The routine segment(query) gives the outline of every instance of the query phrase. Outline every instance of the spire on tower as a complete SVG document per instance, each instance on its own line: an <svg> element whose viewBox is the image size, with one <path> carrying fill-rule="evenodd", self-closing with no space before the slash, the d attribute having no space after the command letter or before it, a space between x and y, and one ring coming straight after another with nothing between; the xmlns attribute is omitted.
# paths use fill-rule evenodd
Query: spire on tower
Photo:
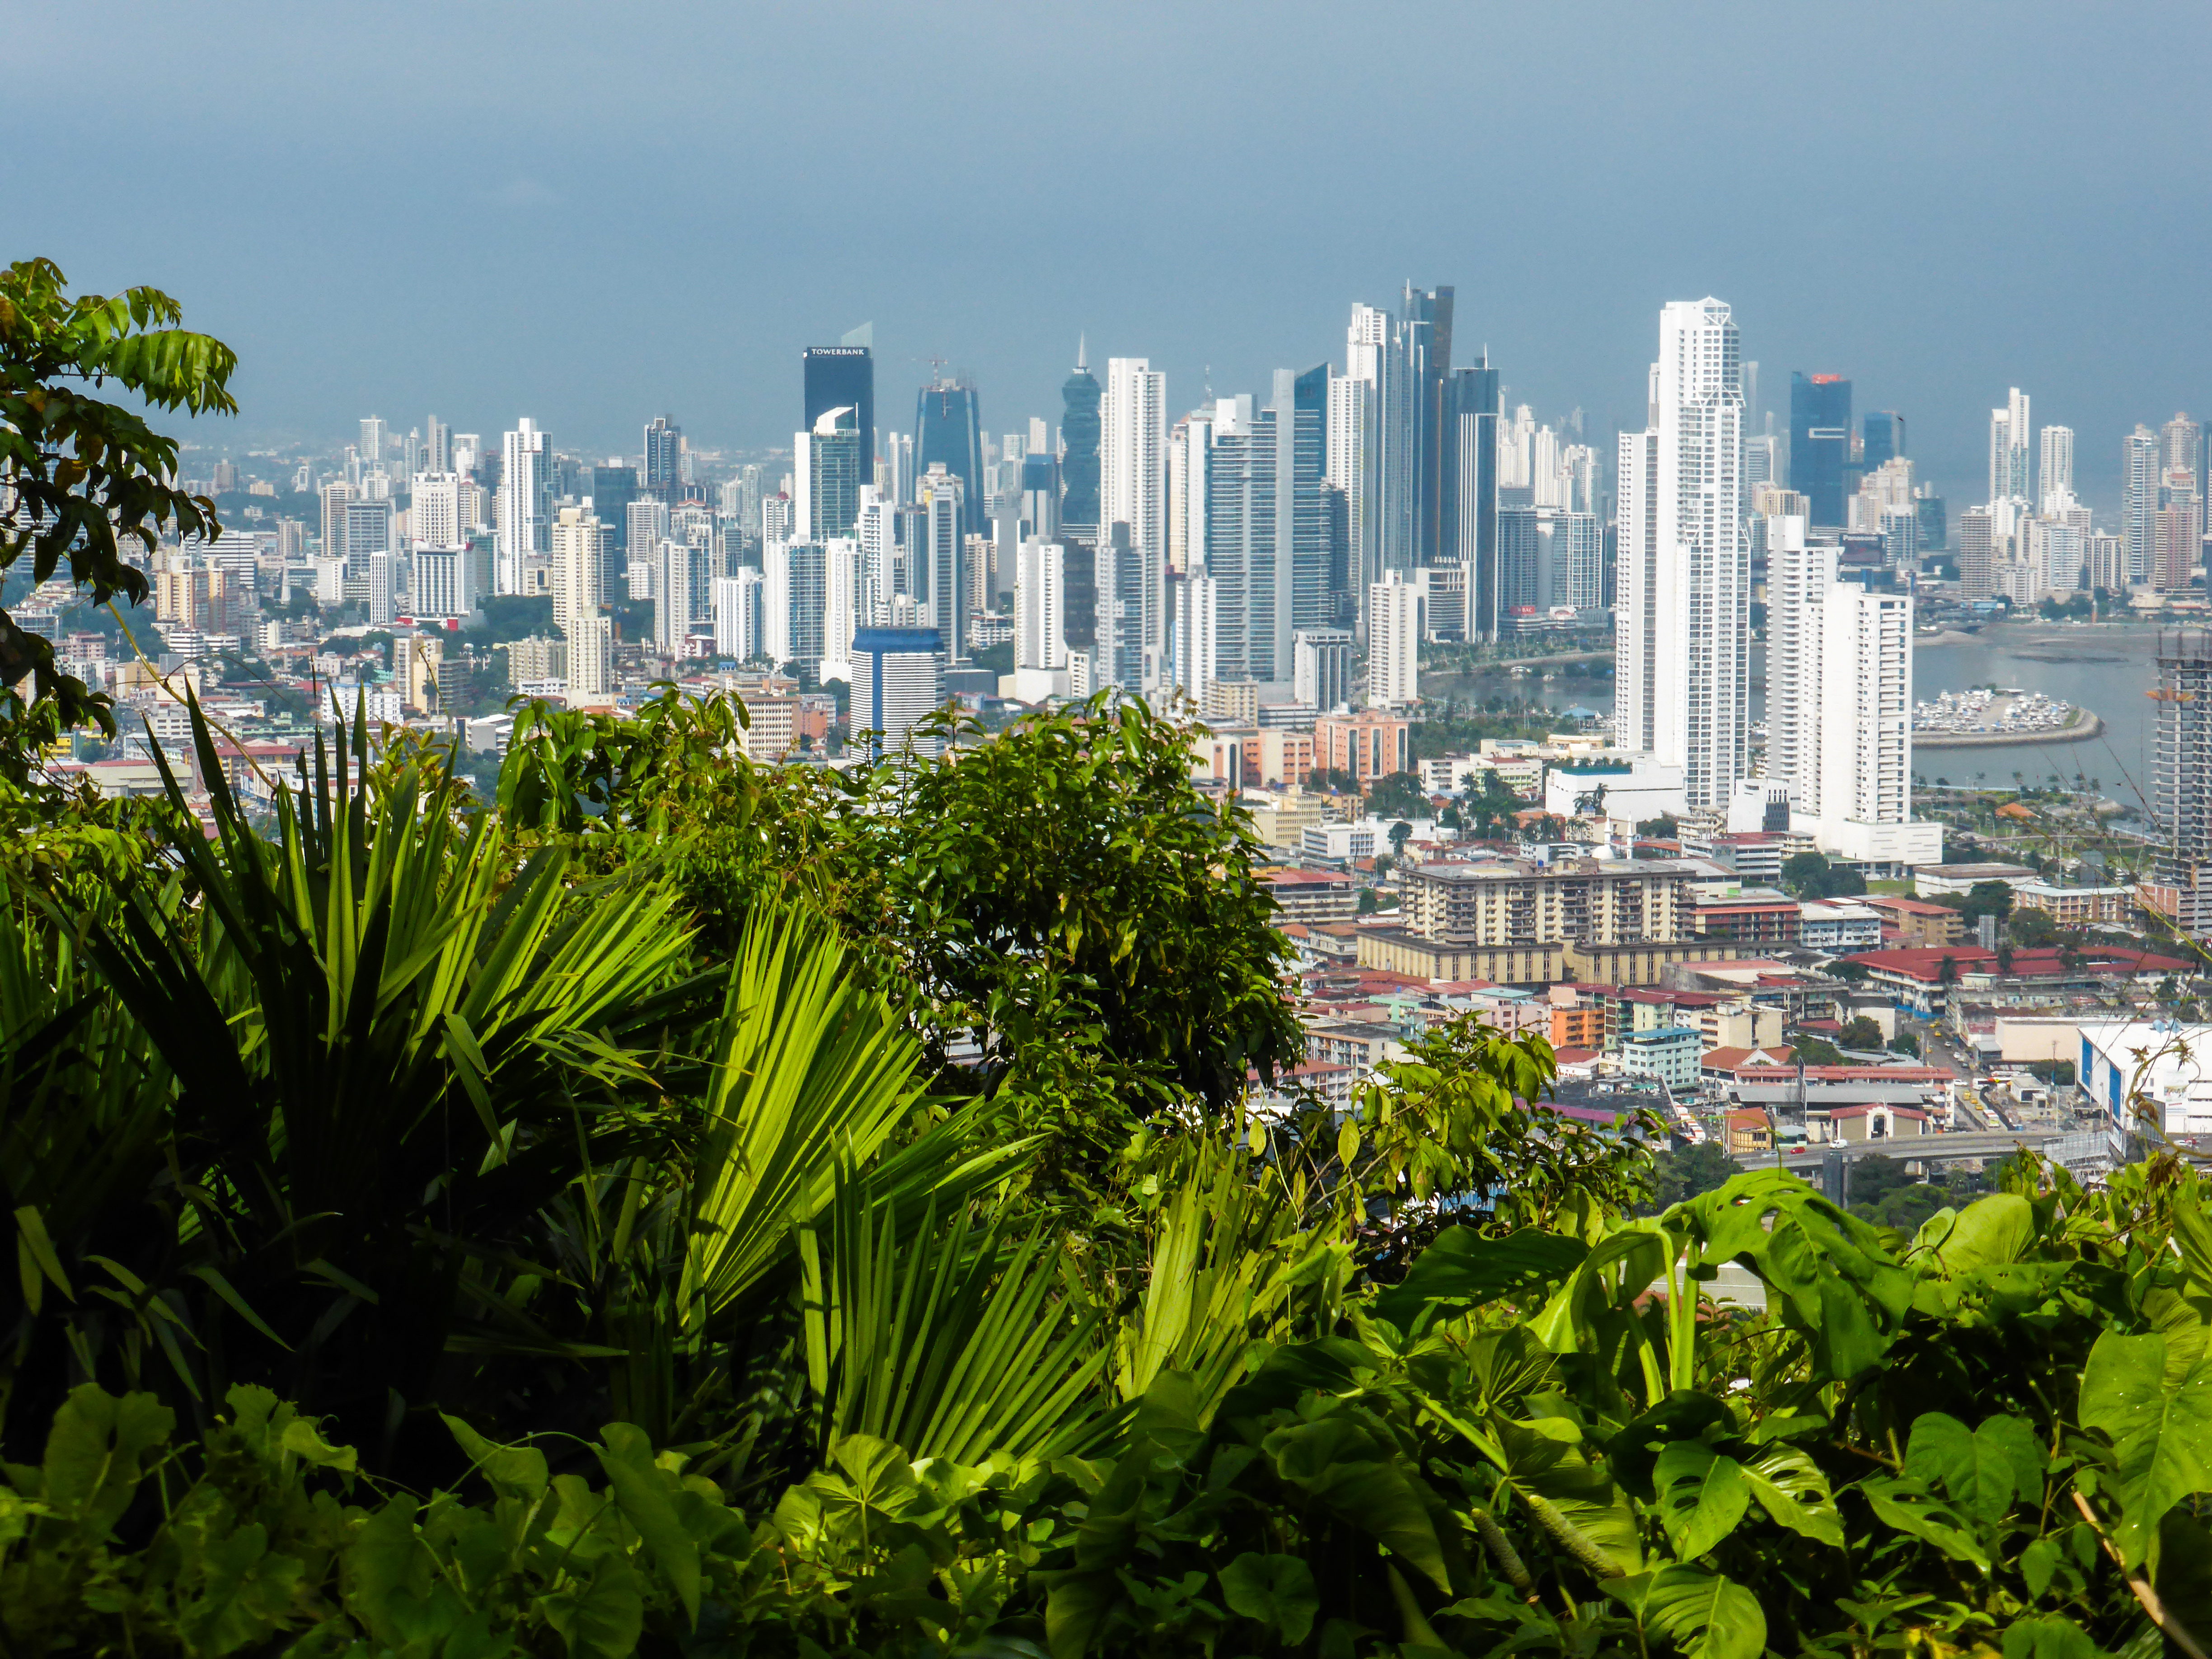
<svg viewBox="0 0 2212 1659"><path fill-rule="evenodd" d="M1079 331L1078 358L1076 365L1076 372L1080 373L1087 372L1087 335Z"/></svg>

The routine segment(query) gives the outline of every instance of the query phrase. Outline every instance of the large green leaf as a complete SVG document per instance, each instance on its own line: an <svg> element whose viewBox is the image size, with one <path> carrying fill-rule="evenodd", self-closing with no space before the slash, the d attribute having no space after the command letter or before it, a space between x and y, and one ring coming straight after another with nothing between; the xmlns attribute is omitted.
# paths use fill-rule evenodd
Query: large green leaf
<svg viewBox="0 0 2212 1659"><path fill-rule="evenodd" d="M2160 1520L2178 1502L2212 1488L2212 1362L2201 1361L2176 1382L2166 1376L2166 1337L2156 1333L2129 1336L2107 1329L2092 1347L2081 1387L2081 1417L2084 1426L2104 1431L2114 1444L2124 1513L2112 1531L2130 1567L2145 1559Z"/></svg>
<svg viewBox="0 0 2212 1659"><path fill-rule="evenodd" d="M1294 1647L1304 1642L1321 1605L1315 1579L1306 1563L1297 1555L1241 1553L1218 1573L1224 1601L1234 1612L1277 1628L1285 1644Z"/></svg>
<svg viewBox="0 0 2212 1659"><path fill-rule="evenodd" d="M886 997L867 987L849 952L822 919L790 902L757 906L744 931L717 1033L706 1106L709 1126L699 1148L683 1295L684 1317L696 1329L723 1316L793 1252L793 1230L825 1209L836 1191L840 1164L863 1166L882 1146L915 1098L920 1044L902 1030Z"/></svg>
<svg viewBox="0 0 2212 1659"><path fill-rule="evenodd" d="M1985 1195L1954 1215L1932 1217L1915 1238L1915 1246L1930 1250L1935 1265L1948 1275L2016 1262L2036 1236L2034 1209L2021 1195L2006 1193Z"/></svg>
<svg viewBox="0 0 2212 1659"><path fill-rule="evenodd" d="M1451 1227L1443 1231L1413 1261L1403 1279L1377 1296L1373 1307L1378 1316L1404 1328L1424 1306L1444 1299L1481 1304L1510 1295L1537 1292L1565 1278L1589 1252L1580 1239L1527 1228L1498 1237L1486 1237L1472 1227Z"/></svg>
<svg viewBox="0 0 2212 1659"><path fill-rule="evenodd" d="M1879 1363L1912 1303L1913 1277L1891 1259L1874 1227L1826 1200L1797 1177L1777 1170L1759 1170L1735 1176L1717 1190L1680 1205L1664 1218L1687 1233L1695 1269L1733 1261L1751 1268L1766 1284L1770 1311L1804 1336L1821 1378L1856 1377Z"/></svg>
<svg viewBox="0 0 2212 1659"><path fill-rule="evenodd" d="M1992 1417L1971 1431L1960 1420L1940 1412L1924 1413L1913 1421L1904 1468L1909 1475L1939 1485L1959 1510L1986 1529L1996 1528L2018 1495L2039 1501L2044 1455L2029 1424L2011 1416Z"/></svg>
<svg viewBox="0 0 2212 1659"><path fill-rule="evenodd" d="M1670 1565L1650 1573L1607 1583L1607 1592L1628 1607L1644 1629L1664 1638L1688 1659L1758 1659L1765 1649L1768 1624L1756 1596L1725 1576L1689 1565Z"/></svg>
<svg viewBox="0 0 2212 1659"><path fill-rule="evenodd" d="M1778 1445L1743 1468L1743 1478L1751 1492L1773 1520L1793 1531L1837 1549L1844 1547L1841 1520L1826 1478L1808 1453L1797 1447Z"/></svg>
<svg viewBox="0 0 2212 1659"><path fill-rule="evenodd" d="M1893 1528L1926 1541L1955 1560L1969 1563L1987 1573L1990 1555L1978 1537L1973 1521L1948 1504L1917 1480L1877 1475L1859 1486L1878 1516Z"/></svg>
<svg viewBox="0 0 2212 1659"><path fill-rule="evenodd" d="M1661 1451L1655 1465L1654 1480L1661 1522L1678 1555L1686 1559L1704 1555L1736 1528L1748 1505L1753 1492L1738 1462L1699 1440L1675 1441Z"/></svg>

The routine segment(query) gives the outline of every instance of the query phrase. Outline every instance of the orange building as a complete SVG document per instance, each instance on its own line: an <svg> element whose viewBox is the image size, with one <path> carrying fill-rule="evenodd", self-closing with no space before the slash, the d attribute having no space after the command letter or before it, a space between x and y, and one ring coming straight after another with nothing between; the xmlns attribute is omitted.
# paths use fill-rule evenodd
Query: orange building
<svg viewBox="0 0 2212 1659"><path fill-rule="evenodd" d="M1383 775L1413 770L1409 722L1401 717L1372 708L1353 714L1327 714L1317 717L1313 737L1316 767L1350 775L1362 787Z"/></svg>
<svg viewBox="0 0 2212 1659"><path fill-rule="evenodd" d="M1605 1009L1598 1003L1583 1006L1553 1007L1550 1012L1549 1041L1555 1050L1568 1048L1601 1050L1605 1047L1606 1024Z"/></svg>

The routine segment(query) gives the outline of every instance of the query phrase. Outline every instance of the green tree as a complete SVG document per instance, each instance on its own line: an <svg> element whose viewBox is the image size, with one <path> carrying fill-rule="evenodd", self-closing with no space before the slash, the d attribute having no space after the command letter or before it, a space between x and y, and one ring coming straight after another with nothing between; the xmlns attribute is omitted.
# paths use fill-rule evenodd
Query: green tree
<svg viewBox="0 0 2212 1659"><path fill-rule="evenodd" d="M1833 1066L1844 1064L1844 1057L1836 1046L1816 1034L1801 1033L1791 1039L1794 1057L1808 1066Z"/></svg>
<svg viewBox="0 0 2212 1659"><path fill-rule="evenodd" d="M2014 893L2009 884L2001 880L1976 882L1971 888L1960 909L1969 926L1980 915L1991 915L2002 921L2010 915L2014 907Z"/></svg>
<svg viewBox="0 0 2212 1659"><path fill-rule="evenodd" d="M1366 811L1375 817L1420 817L1428 816L1431 805L1417 775L1408 772L1395 772L1371 780L1366 795Z"/></svg>
<svg viewBox="0 0 2212 1659"><path fill-rule="evenodd" d="M1921 1055L1922 1050L1919 1040L1911 1031L1900 1029L1890 1042L1889 1047L1893 1051L1917 1058Z"/></svg>
<svg viewBox="0 0 2212 1659"><path fill-rule="evenodd" d="M1802 898L1818 898L1825 896L1830 867L1828 860L1816 850L1795 854L1783 862L1780 872L1780 879L1785 890Z"/></svg>
<svg viewBox="0 0 2212 1659"><path fill-rule="evenodd" d="M1387 836L1392 848L1394 859L1402 860L1403 851L1413 833L1412 824L1402 820L1391 823Z"/></svg>
<svg viewBox="0 0 2212 1659"><path fill-rule="evenodd" d="M2022 907L2013 911L2006 927L2007 934L2015 945L2030 949L2044 949L2058 945L2068 935L2048 912L2036 908Z"/></svg>
<svg viewBox="0 0 2212 1659"><path fill-rule="evenodd" d="M162 411L235 414L228 386L236 356L216 339L177 328L182 307L161 290L138 286L115 296L68 295L66 276L49 260L32 258L0 270L0 473L9 489L0 516L0 569L10 570L27 553L31 582L44 583L66 563L70 580L102 606L118 597L137 605L149 592L146 575L125 560L123 544L134 541L149 553L165 530L180 538L213 538L221 529L212 501L175 487L176 441L154 432L142 415L95 394L112 386ZM91 721L110 738L117 733L109 699L57 670L50 641L22 630L3 609L0 615L0 781L19 791L32 787L35 751L61 731Z"/></svg>
<svg viewBox="0 0 2212 1659"><path fill-rule="evenodd" d="M1103 696L1083 706L1027 716L994 736L973 720L941 715L931 730L962 745L954 759L890 759L866 782L867 805L848 817L853 838L840 857L850 871L851 926L881 942L952 1028L964 1028L1001 1060L1030 1044L1067 1041L1095 1028L1103 1052L1121 1065L1155 1066L1218 1110L1241 1097L1249 1070L1271 1074L1303 1054L1304 1037L1280 982L1291 948L1273 924L1273 898L1254 873L1261 848L1241 811L1212 805L1190 783L1188 730L1136 702L1114 708Z"/></svg>
<svg viewBox="0 0 2212 1659"><path fill-rule="evenodd" d="M1879 1024L1870 1017L1862 1015L1855 1017L1844 1024L1839 1034L1839 1046L1846 1049L1868 1050L1881 1048L1884 1041Z"/></svg>

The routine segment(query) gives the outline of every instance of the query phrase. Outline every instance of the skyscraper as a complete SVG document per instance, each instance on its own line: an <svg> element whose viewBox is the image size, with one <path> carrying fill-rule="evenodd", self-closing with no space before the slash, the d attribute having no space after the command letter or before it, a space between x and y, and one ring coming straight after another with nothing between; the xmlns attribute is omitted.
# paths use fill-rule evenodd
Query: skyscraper
<svg viewBox="0 0 2212 1659"><path fill-rule="evenodd" d="M1065 550L1059 544L1032 539L1024 542L1018 554L1015 608L1015 665L1018 669L1051 670L1066 668L1067 655L1064 623L1065 584L1064 580Z"/></svg>
<svg viewBox="0 0 2212 1659"><path fill-rule="evenodd" d="M1765 775L1784 786L1798 809L1809 814L1816 811L1820 716L1820 598L1835 582L1841 550L1832 544L1808 545L1804 519L1784 514L1768 519L1768 576L1767 711L1769 732Z"/></svg>
<svg viewBox="0 0 2212 1659"><path fill-rule="evenodd" d="M1503 615L1498 568L1498 430L1501 392L1498 371L1488 364L1486 352L1480 364L1455 370L1446 388L1444 420L1449 459L1442 542L1447 556L1462 565L1467 607L1466 634L1470 641L1496 641Z"/></svg>
<svg viewBox="0 0 2212 1659"><path fill-rule="evenodd" d="M1417 465L1416 507L1419 563L1432 566L1447 556L1441 543L1443 495L1448 485L1449 447L1444 436L1443 394L1450 378L1455 289L1444 285L1424 292L1408 283L1405 289L1401 320L1408 333L1406 349L1411 360L1415 394Z"/></svg>
<svg viewBox="0 0 2212 1659"><path fill-rule="evenodd" d="M1850 460L1852 383L1837 374L1792 373L1791 380L1790 450L1790 487L1808 499L1813 525L1839 529L1847 525L1846 498L1851 493L1847 478Z"/></svg>
<svg viewBox="0 0 2212 1659"><path fill-rule="evenodd" d="M1273 410L1256 410L1249 394L1216 400L1207 476L1206 569L1214 583L1215 669L1221 681L1273 679L1273 662L1255 655L1255 611L1267 618L1266 638L1271 643L1275 526L1276 447Z"/></svg>
<svg viewBox="0 0 2212 1659"><path fill-rule="evenodd" d="M1165 376L1150 369L1146 358L1110 358L1100 405L1102 526L1109 532L1115 524L1127 526L1127 549L1137 562L1137 589L1127 598L1135 600L1139 650L1144 654L1142 685L1148 687L1157 675L1164 628L1164 584L1167 556Z"/></svg>
<svg viewBox="0 0 2212 1659"><path fill-rule="evenodd" d="M945 663L940 638L934 629L904 628L868 628L857 632L853 641L852 723L855 731L878 733L871 744L872 757L879 758L886 748L896 750L909 741L913 728L940 705ZM939 749L938 738L911 738L916 753L933 756Z"/></svg>
<svg viewBox="0 0 2212 1659"><path fill-rule="evenodd" d="M1869 411L1863 418L1863 439L1859 465L1864 472L1872 472L1889 460L1907 455L1905 416L1894 411Z"/></svg>
<svg viewBox="0 0 2212 1659"><path fill-rule="evenodd" d="M910 543L907 550L910 574L925 615L938 630L948 664L965 666L969 654L969 575L963 523L964 492L963 480L938 461L923 474L919 488L921 514L913 529L919 544Z"/></svg>
<svg viewBox="0 0 2212 1659"><path fill-rule="evenodd" d="M639 486L641 492L655 499L672 502L680 495L681 428L672 424L669 416L661 414L647 423L643 430L643 467Z"/></svg>
<svg viewBox="0 0 2212 1659"><path fill-rule="evenodd" d="M2154 528L2160 488L2160 446L2157 435L2140 422L2124 442L2122 533L2125 546L2127 580L2134 585L2149 580L2154 562Z"/></svg>
<svg viewBox="0 0 2212 1659"><path fill-rule="evenodd" d="M451 428L432 414L428 417L426 435L421 470L428 472L448 472L453 470L453 443Z"/></svg>
<svg viewBox="0 0 2212 1659"><path fill-rule="evenodd" d="M501 481L497 492L495 534L498 561L496 592L505 594L525 592L524 571L535 559L549 552L552 498L550 472L551 453L549 436L528 417L521 417L516 428L504 434Z"/></svg>
<svg viewBox="0 0 2212 1659"><path fill-rule="evenodd" d="M2153 882L2145 886L2145 898L2181 932L2199 941L2212 936L2212 635L2200 629L2161 631L2157 651L2160 677L2151 803L2159 850Z"/></svg>
<svg viewBox="0 0 2212 1659"><path fill-rule="evenodd" d="M811 432L823 415L841 406L855 410L854 426L859 438L860 482L872 483L876 441L872 355L868 345L850 343L833 347L811 347L802 351L803 429Z"/></svg>
<svg viewBox="0 0 2212 1659"><path fill-rule="evenodd" d="M1285 585L1273 615L1274 637L1268 655L1273 681L1287 683L1292 676L1292 636L1297 629L1317 629L1333 625L1337 618L1330 580L1331 529L1322 492L1325 476L1328 366L1322 362L1305 371L1277 370L1273 378L1278 450L1277 544L1284 556L1279 580ZM1443 291L1447 327L1450 291Z"/></svg>
<svg viewBox="0 0 2212 1659"><path fill-rule="evenodd" d="M2203 428L2184 412L2179 412L2160 429L2161 481L2170 495L2179 491L2201 497L2203 482L2201 476Z"/></svg>
<svg viewBox="0 0 2212 1659"><path fill-rule="evenodd" d="M2053 514L2073 505L2075 432L2069 428L2048 424L2040 430L2037 490L2042 513Z"/></svg>
<svg viewBox="0 0 2212 1659"><path fill-rule="evenodd" d="M1989 469L1990 504L2004 501L2033 503L2030 472L2031 399L2017 387L2009 388L2008 406L1991 411Z"/></svg>
<svg viewBox="0 0 2212 1659"><path fill-rule="evenodd" d="M793 536L804 539L820 540L851 534L858 520L863 476L862 438L856 406L844 405L823 410L816 417L809 431L794 434Z"/></svg>
<svg viewBox="0 0 2212 1659"><path fill-rule="evenodd" d="M1726 303L1710 299L1669 303L1662 313L1659 356L1649 374L1653 423L1644 434L1623 434L1618 531L1623 594L1618 614L1616 741L1684 768L1686 799L1693 811L1724 808L1735 780L1748 772L1749 552L1739 507L1742 409L1737 329Z"/></svg>
<svg viewBox="0 0 2212 1659"><path fill-rule="evenodd" d="M592 466L589 474L590 507L608 531L611 557L617 567L625 562L629 548L628 537L629 509L638 495L638 470L614 459L605 465Z"/></svg>
<svg viewBox="0 0 2212 1659"><path fill-rule="evenodd" d="M1174 423L1170 434L1168 447L1167 559L1172 572L1187 574L1203 569L1205 556L1205 496L1208 447L1211 437L1211 407L1187 414Z"/></svg>
<svg viewBox="0 0 2212 1659"><path fill-rule="evenodd" d="M962 534L984 534L987 522L980 414L976 390L962 377L941 379L918 394L915 451L916 469L925 476L933 466L940 466L962 483Z"/></svg>
<svg viewBox="0 0 2212 1659"><path fill-rule="evenodd" d="M555 628L568 641L568 684L572 694L580 696L603 696L608 690L607 653L611 631L601 610L605 596L601 585L605 564L605 527L598 518L578 506L562 508L556 521L549 526L551 591Z"/></svg>
<svg viewBox="0 0 2212 1659"><path fill-rule="evenodd" d="M1419 700L1418 666L1419 647L1426 630L1422 586L1403 572L1390 571L1371 586L1367 606L1370 621L1366 702L1377 708L1409 704Z"/></svg>
<svg viewBox="0 0 2212 1659"><path fill-rule="evenodd" d="M1102 387L1088 370L1085 344L1079 337L1078 359L1073 371L1063 385L1060 528L1064 539L1088 546L1095 544L1101 522L1100 460Z"/></svg>

